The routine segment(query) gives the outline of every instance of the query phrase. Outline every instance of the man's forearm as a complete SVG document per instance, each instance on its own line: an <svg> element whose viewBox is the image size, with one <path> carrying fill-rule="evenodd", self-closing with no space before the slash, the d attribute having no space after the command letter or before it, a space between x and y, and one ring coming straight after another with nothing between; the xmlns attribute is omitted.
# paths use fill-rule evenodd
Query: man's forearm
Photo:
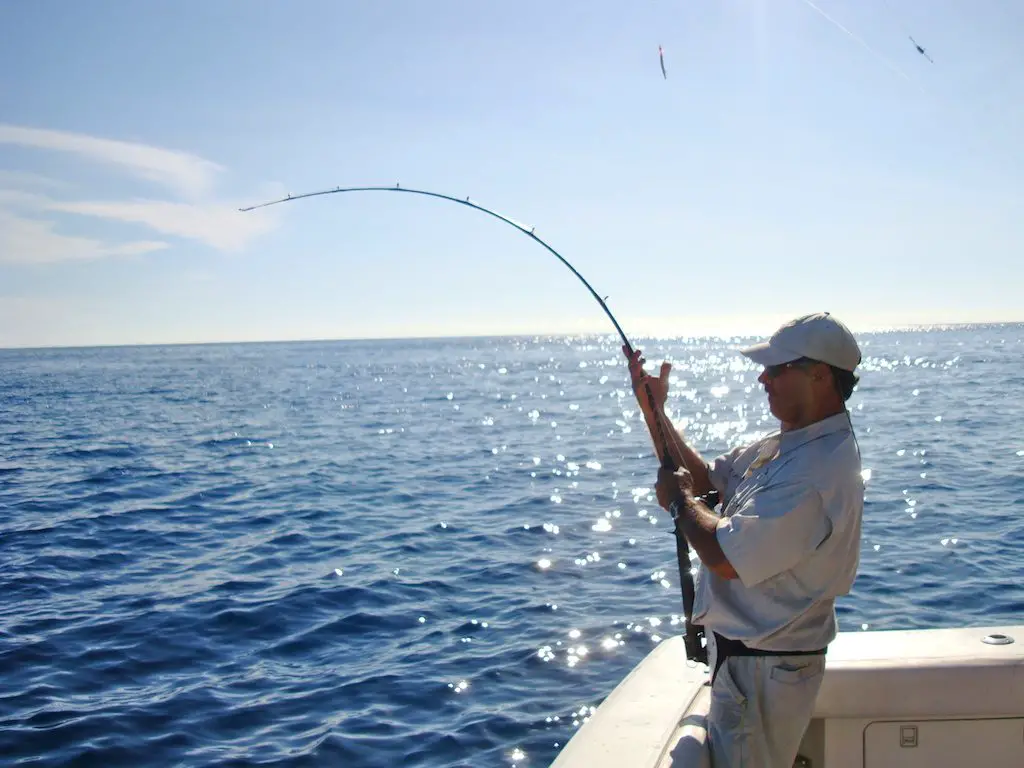
<svg viewBox="0 0 1024 768"><path fill-rule="evenodd" d="M689 544L696 551L702 562L710 570L725 579L734 579L739 577L726 557L717 539L717 526L720 518L700 502L687 495L674 503L676 520Z"/></svg>

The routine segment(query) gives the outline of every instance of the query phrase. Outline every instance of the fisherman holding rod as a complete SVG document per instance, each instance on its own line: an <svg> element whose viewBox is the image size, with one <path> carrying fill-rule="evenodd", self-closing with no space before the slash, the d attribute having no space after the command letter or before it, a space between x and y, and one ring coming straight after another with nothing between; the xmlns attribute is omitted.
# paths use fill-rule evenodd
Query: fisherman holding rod
<svg viewBox="0 0 1024 768"><path fill-rule="evenodd" d="M392 192L442 199L486 213L532 238L572 271L601 306L622 339L635 391L661 462L656 488L659 503L672 514L675 524L686 631L684 637L688 659L708 663L712 670L712 703L707 725L713 768L790 768L812 714L824 672L824 653L837 632L834 599L850 590L858 567L863 496L860 457L846 404L858 379L854 372L862 356L849 329L827 313L804 316L784 325L766 342L741 351L764 368L758 379L766 390L771 411L781 422L781 431L745 447L737 448L707 464L675 429L665 413L670 365L663 362L658 378L645 375L640 351L634 349L603 298L571 264L531 228L469 199L396 185L392 186L339 187L287 197L239 209L246 211L318 196L362 192ZM689 549L692 545L702 562L695 585L689 571ZM704 648L700 641L704 627L712 631ZM722 500L722 515L712 510Z"/></svg>
<svg viewBox="0 0 1024 768"><path fill-rule="evenodd" d="M827 312L800 317L780 327L767 341L740 351L763 368L758 379L766 391L771 412L781 422L780 431L707 462L683 438L665 413L671 364L663 361L657 378L644 373L641 352L624 345L634 390L662 463L656 486L658 503L672 515L677 529L700 557L691 622L705 627L712 689L707 731L713 768L791 768L813 711L824 673L826 648L838 633L834 598L849 593L858 568L864 491L860 455L846 403L859 379L854 372L862 355L849 329ZM720 498L721 513L713 511Z"/></svg>

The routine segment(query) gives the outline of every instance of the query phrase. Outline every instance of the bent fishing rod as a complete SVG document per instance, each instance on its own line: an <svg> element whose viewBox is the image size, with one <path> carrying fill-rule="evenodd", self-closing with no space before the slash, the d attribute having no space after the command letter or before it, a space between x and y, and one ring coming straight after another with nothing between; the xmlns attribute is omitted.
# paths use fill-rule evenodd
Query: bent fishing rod
<svg viewBox="0 0 1024 768"><path fill-rule="evenodd" d="M246 212L279 204L313 197L352 192L399 192L436 198L464 205L498 219L520 231L545 248L572 272L584 285L610 319L628 351L627 355L633 355L634 349L606 302L572 264L535 233L535 229L472 201L468 197L460 198L435 192L406 187L396 186L374 186L342 187L294 195L290 194L283 198L242 208L238 211ZM700 641L704 637L703 627L691 623L695 593L695 587L689 565L689 547L677 520L675 535L684 613L685 629L684 642L688 659L707 664L707 649ZM648 382L645 377L644 387L654 418L658 437L652 436L662 447L662 465L673 472L678 469L671 455L669 441Z"/></svg>

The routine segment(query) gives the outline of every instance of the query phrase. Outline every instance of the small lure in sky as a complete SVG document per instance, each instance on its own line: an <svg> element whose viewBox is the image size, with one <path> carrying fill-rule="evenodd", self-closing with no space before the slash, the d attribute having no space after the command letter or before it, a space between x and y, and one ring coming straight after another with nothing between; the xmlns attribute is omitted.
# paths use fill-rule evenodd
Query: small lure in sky
<svg viewBox="0 0 1024 768"><path fill-rule="evenodd" d="M934 63L934 62L923 47L916 43L913 37L908 36L911 41L919 53L925 57L929 62Z"/></svg>
<svg viewBox="0 0 1024 768"><path fill-rule="evenodd" d="M659 45L658 48L660 65L664 80L667 79L667 74L665 65L663 49L661 45Z"/></svg>

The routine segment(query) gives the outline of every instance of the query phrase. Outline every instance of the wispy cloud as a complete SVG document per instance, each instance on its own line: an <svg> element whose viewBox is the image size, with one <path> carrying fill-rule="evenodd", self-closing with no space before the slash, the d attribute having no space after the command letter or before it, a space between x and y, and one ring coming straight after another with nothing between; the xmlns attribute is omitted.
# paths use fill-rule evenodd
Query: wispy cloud
<svg viewBox="0 0 1024 768"><path fill-rule="evenodd" d="M252 238L265 233L273 227L273 218L264 216L248 217L238 214L237 204L217 204L201 205L151 200L120 201L52 202L46 204L49 210L57 211L145 225L161 233L199 241L219 250L234 251L242 249Z"/></svg>
<svg viewBox="0 0 1024 768"><path fill-rule="evenodd" d="M213 183L222 166L192 154L141 144L60 131L0 124L0 144L72 153L162 185L170 192L169 199L154 198L119 200L72 199L73 185L32 172L0 170L0 264L54 263L59 261L143 254L171 247L162 239L135 239L110 242L59 231L70 226L70 219L50 220L56 213L143 226L164 237L184 238L221 251L239 251L255 238L273 229L277 215L239 215L239 202L219 199L212 194Z"/></svg>
<svg viewBox="0 0 1024 768"><path fill-rule="evenodd" d="M168 243L160 241L139 240L116 243L108 243L90 238L64 235L54 231L54 224L48 221L20 216L0 209L0 264L41 264L72 260L83 260L117 256L136 256L168 248Z"/></svg>
<svg viewBox="0 0 1024 768"><path fill-rule="evenodd" d="M223 169L217 164L192 154L138 143L115 140L64 131L0 124L0 143L75 154L97 162L113 165L134 175L169 187L186 197L197 198L207 194L212 187L215 176Z"/></svg>
<svg viewBox="0 0 1024 768"><path fill-rule="evenodd" d="M71 187L67 182L61 181L42 174L22 171L13 171L0 169L0 186L5 187L27 188L57 190L66 190Z"/></svg>

